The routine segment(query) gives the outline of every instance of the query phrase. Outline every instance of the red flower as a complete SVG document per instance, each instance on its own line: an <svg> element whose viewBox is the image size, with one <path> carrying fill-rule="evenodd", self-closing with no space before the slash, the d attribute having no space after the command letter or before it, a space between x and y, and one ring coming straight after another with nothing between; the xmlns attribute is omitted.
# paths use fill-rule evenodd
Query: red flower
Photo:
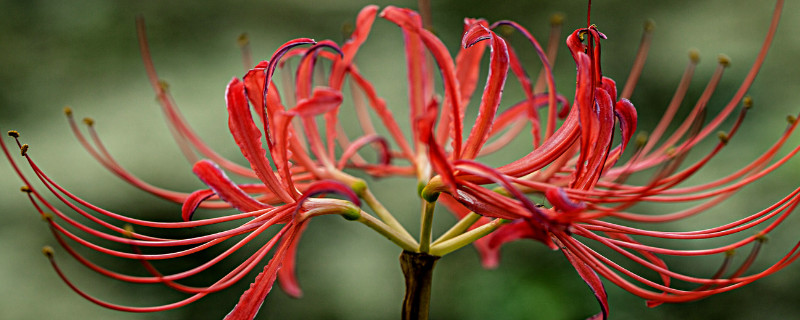
<svg viewBox="0 0 800 320"><path fill-rule="evenodd" d="M453 58L439 38L423 27L422 18L414 11L387 6L379 15L402 29L406 56L411 140L407 140L399 124L371 84L360 72L353 59L369 33L379 10L373 5L361 10L353 33L341 47L329 40L293 39L276 50L269 60L259 63L241 79L231 79L225 94L231 134L251 167L245 168L219 155L200 140L181 115L154 69L145 40L143 23L139 21L140 45L149 77L178 144L207 188L184 194L149 185L121 167L106 150L88 119L88 140L67 111L71 127L81 144L105 167L133 185L162 198L182 204L182 222L149 222L106 211L73 195L50 179L27 154L28 145L17 144L42 185L60 202L101 227L97 229L74 220L47 200L19 169L2 140L0 145L25 186L34 207L46 218L57 240L71 255L91 269L115 279L138 283L160 283L192 295L181 302L152 307L128 307L97 300L71 284L52 258L52 249L45 249L58 273L71 288L91 301L110 308L138 312L163 310L182 306L239 281L272 250L273 256L227 318L253 319L276 279L292 297L301 294L294 272L296 246L310 217L334 213L372 228L408 252L439 257L474 242L487 268L499 264L499 249L504 243L528 237L562 252L594 293L603 310L595 318L608 317L608 303L601 277L655 304L688 301L737 288L780 270L798 258L800 243L768 268L746 276L766 235L779 225L800 202L800 188L758 213L717 227L694 231L672 232L643 229L637 225L673 221L696 215L718 204L792 158L800 147L778 159L777 154L798 125L793 120L775 144L750 164L726 177L693 186L680 186L720 153L737 131L752 100L744 97L761 65L774 34L783 3L779 0L763 47L750 72L725 108L708 123L704 123L705 108L728 61L723 58L707 89L675 132L661 141L680 105L698 59L694 54L672 102L651 136L634 140L635 152L624 157L637 129L637 110L629 99L646 58L650 35L646 33L629 81L618 94L616 83L601 72L600 44L605 37L594 24L572 32L566 42L577 68L575 96L572 103L557 93L551 69L556 43L552 39L546 51L524 27L513 22L466 19L461 51ZM397 175L416 177L422 201L421 234L418 243L372 194L365 181L344 171L356 170L378 177ZM191 287L175 282L195 275L225 258L273 225L282 225L275 235L233 271L207 287ZM217 257L193 269L164 276L149 261L181 257L219 244L237 235L247 235ZM139 260L153 276L135 277L107 270L86 259L71 248L65 237L88 248L114 256ZM96 217L105 216L125 224L156 228L189 228L233 221L245 221L228 230L185 239L167 239L145 235ZM725 261L717 273L704 279L670 270L662 256L705 256L725 254ZM515 29L529 41L544 67L538 83L530 79L513 48L494 29ZM503 150L530 123L531 152L502 166L493 167L478 161L481 156ZM646 238L686 240L719 238L749 232L730 244L704 249L676 249L647 244ZM744 105L730 130L719 134L717 145L696 162L684 165L685 156L722 124L740 103ZM440 200L461 220L437 240L430 239L434 207ZM700 204L675 213L656 215L627 212L635 204L650 202L682 203L701 200ZM347 78L354 93L350 96L362 130L354 135L339 124L339 110L348 95L341 93ZM487 76L474 123L466 121L467 107L478 84L481 61L487 47L490 51ZM614 253L657 273L659 281L650 280L618 264L585 242ZM506 107L501 97L510 71L525 93L524 101ZM197 208L235 208L242 213L216 218L194 220ZM750 245L752 253L735 271L729 272L732 251ZM627 183L629 175L660 167L647 184ZM131 253L107 248L89 240L93 237L132 246ZM380 157L374 164L358 154L367 145L374 146ZM252 184L237 184L226 176L225 171L260 181ZM389 137L379 136L369 113L376 114ZM673 280L696 284L695 290L678 289L670 285ZM170 248L168 253L143 253L142 247ZM377 219L359 209L361 199L377 214ZM443 95L435 93L436 74L442 75ZM338 193L348 200L312 196ZM544 195L545 203L536 203L529 194ZM278 87L273 76L279 68L283 83ZM285 61L300 59L293 71ZM80 231L86 235L73 234L65 225Z"/></svg>

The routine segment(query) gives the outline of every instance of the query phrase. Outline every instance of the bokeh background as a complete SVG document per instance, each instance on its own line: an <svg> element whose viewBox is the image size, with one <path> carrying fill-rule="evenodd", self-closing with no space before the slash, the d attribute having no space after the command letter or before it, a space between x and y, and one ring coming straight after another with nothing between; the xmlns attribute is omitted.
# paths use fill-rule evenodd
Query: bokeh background
<svg viewBox="0 0 800 320"><path fill-rule="evenodd" d="M45 1L0 1L0 130L19 130L33 157L55 180L78 195L110 210L138 217L164 220L179 219L179 206L154 198L119 181L90 158L71 135L61 108L72 105L77 117L91 116L111 152L131 171L155 185L189 192L201 187L171 139L146 78L137 47L133 17L140 14L146 18L152 52L160 76L171 84L171 91L188 120L215 149L244 163L227 132L223 93L228 80L244 74L236 39L241 32L249 33L255 58L266 59L278 45L295 37L342 40L341 25L353 20L367 0L319 1L262 1L192 2L87 0L79 2ZM724 51L733 61L709 107L712 115L728 101L756 56L771 15L772 3L751 0L677 1L608 1L595 1L591 18L609 38L603 45L603 72L621 83L627 77L645 19L653 18L657 25L650 57L632 100L640 113L640 129L652 128L668 102L685 65L689 48L698 48L703 58L684 107L688 110L716 66L716 55ZM364 227L336 217L316 218L301 242L297 269L306 297L295 301L275 288L262 308L258 319L396 319L403 293L403 281L397 261L399 249ZM593 296L561 254L529 240L504 247L502 266L495 270L482 270L474 250L467 247L441 260L434 276L432 319L582 319L599 311ZM0 165L0 319L218 319L227 314L256 273L235 286L180 309L154 314L130 314L108 310L87 302L62 283L40 252L41 247L56 242L19 189L20 183L6 163ZM800 51L800 3L788 0L773 48L751 92L756 104L741 133L696 182L726 175L764 151L783 132L785 114L797 113L800 83L796 60ZM794 265L778 274L741 289L696 302L647 308L642 300L608 283L612 319L786 319L800 316L799 294L800 266ZM453 53L458 49L463 17L515 20L531 29L542 42L547 37L550 13L559 12L566 14L565 33L586 24L584 1L514 1L438 0L432 3L435 30ZM403 123L406 99L401 34L395 26L379 19L357 59L361 69L372 81ZM717 225L763 208L797 187L800 164L796 159L777 172L702 217L666 227L687 229ZM131 305L149 305L176 301L184 296L158 285L129 285L97 276L56 247L56 257L69 276L85 290L106 300ZM379 194L412 232L416 230L419 207L407 205L413 197L414 183L396 178L376 182ZM754 271L776 260L798 240L796 216L772 234ZM708 259L667 261L679 270L707 277L721 264L722 255ZM565 49L561 51L555 70L561 92L571 97L574 85L574 66ZM120 270L144 274L137 262L98 257L103 264ZM533 73L538 69L531 50L518 38L511 38ZM163 268L179 270L209 259L200 254ZM436 218L439 232L455 221L443 211ZM518 100L514 82L509 83L505 103ZM664 212L678 207L637 207L638 211ZM222 272L236 265L235 258L214 272ZM415 1L392 2L397 6L417 7ZM794 136L789 145L800 143Z"/></svg>

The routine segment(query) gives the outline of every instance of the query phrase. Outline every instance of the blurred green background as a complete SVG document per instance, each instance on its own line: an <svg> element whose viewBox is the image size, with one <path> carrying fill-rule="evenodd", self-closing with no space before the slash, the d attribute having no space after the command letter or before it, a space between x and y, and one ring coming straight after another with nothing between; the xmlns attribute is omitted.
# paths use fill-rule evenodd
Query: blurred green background
<svg viewBox="0 0 800 320"><path fill-rule="evenodd" d="M109 210L137 217L165 220L179 219L179 206L154 198L121 182L90 158L71 135L61 108L72 105L77 117L91 116L113 155L131 171L155 185L189 192L201 187L171 139L146 78L137 47L133 17L141 13L146 19L153 57L161 77L169 82L174 96L188 120L215 149L244 163L228 134L223 95L227 81L244 73L235 40L241 32L249 33L255 58L266 59L278 45L297 36L342 41L341 24L353 21L364 0L183 2L94 0L69 3L58 1L0 1L0 130L19 130L33 157L50 176L76 194ZM726 52L733 61L709 108L718 111L738 86L757 53L769 21L773 4L754 0L676 1L612 1L595 1L591 18L609 38L603 45L603 72L624 84L646 17L658 23L649 60L632 100L639 112L641 129L650 130L665 107L685 66L688 48L698 48L703 57L684 108L690 108L715 67L716 53ZM312 222L300 245L298 272L306 297L295 301L275 288L263 306L258 319L397 319L404 283L397 262L399 249L362 226L328 216ZM441 260L434 275L432 319L582 319L599 311L595 299L562 255L533 242L524 241L505 246L500 268L483 271L473 248L465 248ZM225 316L254 277L255 273L231 288L179 309L156 314L130 314L103 309L84 300L64 285L39 252L42 246L56 242L18 187L20 183L7 164L0 165L0 202L0 319L218 319ZM800 29L800 4L789 0L769 58L750 92L757 103L742 132L696 182L726 175L760 154L782 133L785 115L797 112L800 83L797 66L800 41L794 31ZM647 308L642 300L608 283L612 319L786 319L800 316L797 289L800 278L800 266L793 265L780 273L739 290L691 303ZM434 28L453 53L458 49L463 17L514 20L531 29L542 42L546 41L550 13L561 12L566 15L565 33L585 24L585 2L581 1L432 1ZM370 78L403 124L406 86L401 34L395 26L379 19L357 60L363 73ZM800 164L796 159L769 178L744 191L704 217L669 227L686 229L718 225L770 205L797 186ZM85 291L109 301L132 305L149 305L176 301L184 296L158 285L129 285L97 276L56 247L56 256L66 273ZM386 179L374 184L391 186L377 191L413 233L417 230L418 206L404 207L413 196L414 182ZM766 267L798 240L798 220L795 216L773 234L754 270ZM556 66L559 90L570 98L574 87L574 67L563 45ZM712 275L723 258L669 261L678 270L700 276ZM145 275L137 262L97 257L105 266ZM532 74L538 69L530 49L518 37L511 42L525 58ZM199 254L166 269L182 270L207 260L210 254ZM436 217L439 232L454 222L444 211ZM505 103L517 101L520 90L510 81ZM214 271L223 272L235 266L239 257ZM679 209L663 207L638 207L637 211ZM402 1L391 4L416 8L416 2ZM798 145L797 136L788 144Z"/></svg>

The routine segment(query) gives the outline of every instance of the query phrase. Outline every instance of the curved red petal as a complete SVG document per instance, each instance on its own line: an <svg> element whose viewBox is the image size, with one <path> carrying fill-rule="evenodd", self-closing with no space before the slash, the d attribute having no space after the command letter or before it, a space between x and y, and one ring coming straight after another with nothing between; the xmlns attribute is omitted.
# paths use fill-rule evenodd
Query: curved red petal
<svg viewBox="0 0 800 320"><path fill-rule="evenodd" d="M229 119L229 128L234 138L242 153L248 161L260 180L285 202L292 202L292 198L278 181L266 159L266 152L262 147L260 130L254 124L245 95L243 83L234 77L229 84L226 90L226 102L228 107Z"/></svg>
<svg viewBox="0 0 800 320"><path fill-rule="evenodd" d="M473 159L477 156L480 149L488 139L492 123L496 115L507 76L509 68L509 55L507 45L505 41L484 26L479 23L473 25L464 36L462 42L464 46L471 46L479 41L486 40L491 40L490 46L491 54L489 72L479 108L477 120L470 133L465 144L461 157L465 159Z"/></svg>
<svg viewBox="0 0 800 320"><path fill-rule="evenodd" d="M243 212L253 211L270 207L272 207L253 198L245 192L231 180L224 173L217 165L209 160L200 160L193 167L193 171L219 198L228 203L233 207Z"/></svg>

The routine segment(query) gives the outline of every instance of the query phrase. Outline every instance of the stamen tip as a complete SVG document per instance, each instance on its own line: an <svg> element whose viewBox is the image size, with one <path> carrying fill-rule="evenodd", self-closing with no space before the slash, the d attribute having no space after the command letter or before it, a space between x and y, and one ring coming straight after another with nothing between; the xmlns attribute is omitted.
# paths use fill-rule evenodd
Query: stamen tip
<svg viewBox="0 0 800 320"><path fill-rule="evenodd" d="M676 154L677 150L673 145L665 150L665 154L669 157L673 157Z"/></svg>
<svg viewBox="0 0 800 320"><path fill-rule="evenodd" d="M42 220L47 222L52 221L53 217L50 213L42 213L41 216Z"/></svg>
<svg viewBox="0 0 800 320"><path fill-rule="evenodd" d="M15 138L19 138L20 135L18 131L15 130L11 130L7 132L8 136Z"/></svg>
<svg viewBox="0 0 800 320"><path fill-rule="evenodd" d="M93 118L90 118L88 117L83 119L83 123L84 123L88 126L93 126L95 122Z"/></svg>
<svg viewBox="0 0 800 320"><path fill-rule="evenodd" d="M44 246L41 251L46 257L51 258L54 256L54 249L50 246Z"/></svg>
<svg viewBox="0 0 800 320"><path fill-rule="evenodd" d="M72 107L67 106L65 107L64 107L63 111L66 116L71 116L73 112L71 108Z"/></svg>
<svg viewBox="0 0 800 320"><path fill-rule="evenodd" d="M497 29L500 34L503 38L507 38L511 36L514 32L515 31L514 27L513 27L509 25L502 25L497 28Z"/></svg>
<svg viewBox="0 0 800 320"><path fill-rule="evenodd" d="M164 91L168 91L169 87L169 83L167 81L160 79L158 81L159 88Z"/></svg>
<svg viewBox="0 0 800 320"><path fill-rule="evenodd" d="M689 57L691 61L692 62L696 64L699 63L700 59L700 54L698 50L696 49L690 49L689 52Z"/></svg>
<svg viewBox="0 0 800 320"><path fill-rule="evenodd" d="M134 230L133 226L130 224L125 224L123 227L123 236L127 238L133 238Z"/></svg>
<svg viewBox="0 0 800 320"><path fill-rule="evenodd" d="M736 251L735 249L730 249L725 251L725 256L727 257L731 257L735 255Z"/></svg>
<svg viewBox="0 0 800 320"><path fill-rule="evenodd" d="M719 64L723 66L723 67L727 67L731 64L730 57L724 54L720 54L719 56L718 54L718 60Z"/></svg>
<svg viewBox="0 0 800 320"><path fill-rule="evenodd" d="M553 13L550 18L550 22L551 26L558 26L562 25L565 19L565 15L562 13Z"/></svg>
<svg viewBox="0 0 800 320"><path fill-rule="evenodd" d="M643 131L638 133L635 139L635 143L637 147L641 147L645 145L649 138L649 136L647 132L643 132Z"/></svg>
<svg viewBox="0 0 800 320"><path fill-rule="evenodd" d="M764 243L768 242L769 238L767 234L761 234L761 233L756 235L755 240L761 243Z"/></svg>
<svg viewBox="0 0 800 320"><path fill-rule="evenodd" d="M342 32L343 39L349 39L354 31L355 28L353 24L349 22L347 22L342 24L341 29L341 34Z"/></svg>
<svg viewBox="0 0 800 320"><path fill-rule="evenodd" d="M33 191L30 186L25 185L25 186L20 187L20 190L21 192L30 193Z"/></svg>
<svg viewBox="0 0 800 320"><path fill-rule="evenodd" d="M244 47L248 45L249 45L249 37L247 33L241 33L237 38L237 43L239 47Z"/></svg>
<svg viewBox="0 0 800 320"><path fill-rule="evenodd" d="M644 26L643 27L645 32L649 33L653 31L655 28L655 21L652 19L648 19L644 22Z"/></svg>
<svg viewBox="0 0 800 320"><path fill-rule="evenodd" d="M717 134L721 143L726 144L727 144L729 140L729 136L726 132L722 131L721 131Z"/></svg>
<svg viewBox="0 0 800 320"><path fill-rule="evenodd" d="M29 150L29 145L27 144L23 144L20 149L20 152L21 156L26 156L27 154L28 148Z"/></svg>
<svg viewBox="0 0 800 320"><path fill-rule="evenodd" d="M752 97L748 96L745 96L743 99L743 104L744 108L748 109L752 108L753 104L753 100Z"/></svg>
<svg viewBox="0 0 800 320"><path fill-rule="evenodd" d="M793 115L788 115L787 114L786 119L789 124L794 124L797 120L797 118Z"/></svg>

